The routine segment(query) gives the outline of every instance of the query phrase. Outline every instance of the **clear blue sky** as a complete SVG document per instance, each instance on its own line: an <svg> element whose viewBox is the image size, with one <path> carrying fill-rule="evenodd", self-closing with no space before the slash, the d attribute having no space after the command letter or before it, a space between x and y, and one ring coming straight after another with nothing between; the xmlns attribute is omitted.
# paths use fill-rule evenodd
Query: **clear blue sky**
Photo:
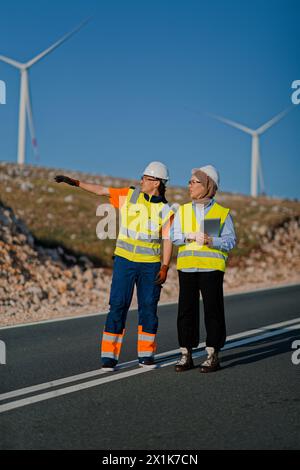
<svg viewBox="0 0 300 470"><path fill-rule="evenodd" d="M222 190L249 193L251 139L248 135L213 120L203 113L210 112L221 115L256 128L291 104L291 82L300 78L300 2L291 0L216 0L212 2L201 0L79 0L2 0L0 7L0 53L21 61L27 61L72 29L85 18L91 15L92 21L62 46L32 68L30 74L34 117L42 165L129 177L139 177L146 164L152 160L160 160L169 165L173 184L185 185L190 175L190 168L212 163L220 170ZM300 198L300 105L261 138L261 154L267 194ZM0 63L0 78L7 84L7 105L0 105L0 160L16 162L19 88L19 72L10 66ZM28 139L26 162L36 164Z"/></svg>

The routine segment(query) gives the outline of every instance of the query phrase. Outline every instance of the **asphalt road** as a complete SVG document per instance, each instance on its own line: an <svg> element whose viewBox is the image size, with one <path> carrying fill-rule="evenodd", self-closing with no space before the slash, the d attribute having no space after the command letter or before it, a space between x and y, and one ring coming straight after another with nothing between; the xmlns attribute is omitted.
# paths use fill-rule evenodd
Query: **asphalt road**
<svg viewBox="0 0 300 470"><path fill-rule="evenodd" d="M176 304L159 307L158 369L149 371L136 367L136 340L137 318L136 311L129 311L126 335L120 359L121 368L117 372L104 374L99 370L100 362L99 344L106 316L95 316L14 328L0 329L0 339L5 342L7 354L6 365L0 365L0 403L1 449L249 449L300 449L300 365L292 363L293 342L300 339L300 285L254 293L226 297L225 303L228 335L228 342L222 354L222 370L215 374L201 375L198 369L203 348L199 349L195 369L181 374L175 373L173 365L177 358ZM202 319L201 326L202 342L205 338Z"/></svg>

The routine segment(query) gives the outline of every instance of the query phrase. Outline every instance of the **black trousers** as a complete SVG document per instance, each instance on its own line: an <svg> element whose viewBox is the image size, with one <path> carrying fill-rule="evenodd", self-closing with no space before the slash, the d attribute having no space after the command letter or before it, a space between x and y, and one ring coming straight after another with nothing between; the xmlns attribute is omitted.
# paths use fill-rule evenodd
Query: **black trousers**
<svg viewBox="0 0 300 470"><path fill-rule="evenodd" d="M216 270L214 271L189 273L178 271L179 275L179 288L180 286L177 325L178 331L178 338L180 347L193 348L198 346L200 337L199 332L199 289L202 295L204 308L204 316L206 331L206 346L213 347L218 351L224 346L226 338L226 331L224 309L223 284L224 272Z"/></svg>

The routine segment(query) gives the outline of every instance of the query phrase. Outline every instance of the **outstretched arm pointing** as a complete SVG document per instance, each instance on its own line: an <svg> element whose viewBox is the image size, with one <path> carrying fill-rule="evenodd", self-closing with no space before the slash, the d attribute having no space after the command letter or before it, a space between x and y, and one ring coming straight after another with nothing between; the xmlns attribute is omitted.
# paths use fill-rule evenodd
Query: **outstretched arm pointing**
<svg viewBox="0 0 300 470"><path fill-rule="evenodd" d="M105 196L109 196L109 192L108 188L100 185L96 184L85 183L67 176L62 175L58 175L54 178L57 183L59 183L63 182L72 186L76 186L87 191L95 194L100 196L105 195Z"/></svg>

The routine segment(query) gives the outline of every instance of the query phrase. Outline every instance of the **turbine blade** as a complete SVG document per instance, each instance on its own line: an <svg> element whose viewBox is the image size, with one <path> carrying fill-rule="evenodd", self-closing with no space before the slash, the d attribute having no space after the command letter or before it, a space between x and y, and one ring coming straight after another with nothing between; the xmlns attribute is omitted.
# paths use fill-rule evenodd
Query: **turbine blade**
<svg viewBox="0 0 300 470"><path fill-rule="evenodd" d="M51 46L42 52L26 63L26 67L28 68L40 60L51 52L58 47L64 42L81 29L90 19L91 18L88 18L81 23L74 29L70 32L65 35Z"/></svg>
<svg viewBox="0 0 300 470"><path fill-rule="evenodd" d="M209 116L222 122L238 129L251 135L252 135L256 132L255 131L243 125L236 122L222 117L217 115L211 114L209 114Z"/></svg>
<svg viewBox="0 0 300 470"><path fill-rule="evenodd" d="M19 69L20 69L24 68L24 64L21 63L5 56L0 55L0 60L6 63Z"/></svg>
<svg viewBox="0 0 300 470"><path fill-rule="evenodd" d="M292 110L294 107L295 106L291 106L289 107L274 117L266 123L260 127L256 130L257 134L261 135L263 133L273 125L276 123Z"/></svg>
<svg viewBox="0 0 300 470"><path fill-rule="evenodd" d="M33 118L31 103L31 97L30 95L29 82L27 87L26 94L26 107L28 119L30 133L32 146L33 147L33 151L36 159L39 160L39 157L37 143Z"/></svg>

